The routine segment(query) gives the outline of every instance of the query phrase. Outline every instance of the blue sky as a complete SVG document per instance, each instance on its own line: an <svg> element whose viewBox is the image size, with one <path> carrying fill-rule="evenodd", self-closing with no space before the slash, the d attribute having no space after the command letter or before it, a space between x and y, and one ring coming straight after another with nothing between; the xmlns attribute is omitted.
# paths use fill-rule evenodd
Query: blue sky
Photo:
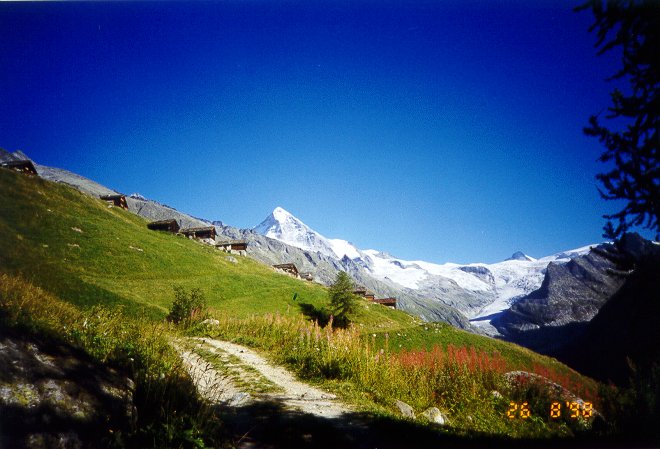
<svg viewBox="0 0 660 449"><path fill-rule="evenodd" d="M574 3L511 1L486 2L268 1L240 2L0 3L0 148L24 151L39 163L69 169L126 194L137 192L191 214L241 227L254 227L277 205L285 208L327 237L347 239L362 249L377 248L402 258L444 262L495 262L519 250L538 257L602 240L603 215L617 207L599 199L594 176L605 168L595 160L602 151L598 142L581 134L589 116L606 108L613 85L604 80L618 68L617 54L595 56L590 12L573 13Z"/></svg>

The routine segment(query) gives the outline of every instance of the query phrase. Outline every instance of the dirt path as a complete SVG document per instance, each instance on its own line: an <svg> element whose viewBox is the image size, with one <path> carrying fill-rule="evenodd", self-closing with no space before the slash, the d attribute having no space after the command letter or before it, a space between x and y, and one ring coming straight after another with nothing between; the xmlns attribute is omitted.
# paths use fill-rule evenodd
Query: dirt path
<svg viewBox="0 0 660 449"><path fill-rule="evenodd" d="M325 418L335 418L351 412L350 408L336 400L336 396L299 381L286 369L274 365L249 348L233 343L206 338L190 339L197 343L199 348L204 350L236 357L245 366L257 371L268 382L274 385L278 391L249 394L238 386L236 380L216 369L202 357L192 351L178 348L196 383L201 394L215 402L227 403L233 405L243 405L251 399L257 401L278 401L288 408ZM239 365L238 369L242 376L246 375Z"/></svg>

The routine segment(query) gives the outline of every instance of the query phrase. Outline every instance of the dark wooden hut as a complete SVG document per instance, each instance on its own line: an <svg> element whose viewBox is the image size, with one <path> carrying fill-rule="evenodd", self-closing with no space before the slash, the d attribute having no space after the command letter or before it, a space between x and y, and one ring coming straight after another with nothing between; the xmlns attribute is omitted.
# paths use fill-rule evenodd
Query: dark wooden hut
<svg viewBox="0 0 660 449"><path fill-rule="evenodd" d="M273 265L274 268L278 270L282 271L295 277L299 277L299 273L297 267L292 263L287 263L283 264Z"/></svg>
<svg viewBox="0 0 660 449"><path fill-rule="evenodd" d="M177 233L180 229L179 225L175 219L168 219L166 220L162 220L151 222L147 226L150 230L163 231L174 233Z"/></svg>
<svg viewBox="0 0 660 449"><path fill-rule="evenodd" d="M396 298L390 297L391 298L386 298L374 299L373 302L379 304L381 304L395 309L397 308L396 303Z"/></svg>
<svg viewBox="0 0 660 449"><path fill-rule="evenodd" d="M223 251L230 252L243 252L247 251L247 241L237 240L235 241L226 241L218 243L214 246L219 249Z"/></svg>
<svg viewBox="0 0 660 449"><path fill-rule="evenodd" d="M102 200L112 204L117 207L119 207L128 210L128 206L125 195L117 194L111 195L101 195L100 198Z"/></svg>
<svg viewBox="0 0 660 449"><path fill-rule="evenodd" d="M207 226L209 227L204 227L188 228L180 230L179 232L187 237L197 239L210 239L214 240L216 237L216 230L214 226Z"/></svg>
<svg viewBox="0 0 660 449"><path fill-rule="evenodd" d="M37 175L36 169L32 161L28 160L11 160L0 163L0 166L26 174L33 175Z"/></svg>

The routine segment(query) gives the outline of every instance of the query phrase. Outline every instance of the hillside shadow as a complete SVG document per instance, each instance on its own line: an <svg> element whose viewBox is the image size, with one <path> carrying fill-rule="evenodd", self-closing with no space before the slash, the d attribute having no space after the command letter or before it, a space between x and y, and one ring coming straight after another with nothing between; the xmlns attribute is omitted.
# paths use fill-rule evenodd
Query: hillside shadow
<svg viewBox="0 0 660 449"><path fill-rule="evenodd" d="M362 412L347 413L338 418L324 418L286 408L279 400L265 401L241 407L218 406L217 411L219 417L233 436L234 444L237 449L259 448L280 449L310 449L314 448L325 449L377 449L474 448L547 448L622 447L622 442L608 442L604 440L578 438L570 439L513 439L484 432L468 432L448 426L434 428L410 421L400 420Z"/></svg>
<svg viewBox="0 0 660 449"><path fill-rule="evenodd" d="M305 303L298 303L298 306L301 312L304 316L312 321L316 321L321 327L326 327L330 320L330 313L326 310L322 308L318 308L311 304Z"/></svg>
<svg viewBox="0 0 660 449"><path fill-rule="evenodd" d="M113 433L127 434L132 424L128 411L131 401L122 395L129 394L129 388L121 374L98 363L81 350L61 342L54 338L43 339L25 336L18 332L0 326L0 383L10 389L0 393L0 448L45 447L79 447L100 448L111 447ZM42 446L34 442L41 441Z"/></svg>
<svg viewBox="0 0 660 449"><path fill-rule="evenodd" d="M523 331L510 332L504 337L500 337L500 339L518 344L541 354L555 357L558 351L569 342L574 340L582 336L586 330L588 323L584 322L572 322L559 326L549 326Z"/></svg>

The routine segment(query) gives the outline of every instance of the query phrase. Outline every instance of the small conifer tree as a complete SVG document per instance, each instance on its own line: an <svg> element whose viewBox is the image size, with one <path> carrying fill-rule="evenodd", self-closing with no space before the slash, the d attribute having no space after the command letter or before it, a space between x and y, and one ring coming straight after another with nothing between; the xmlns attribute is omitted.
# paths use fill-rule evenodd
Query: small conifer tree
<svg viewBox="0 0 660 449"><path fill-rule="evenodd" d="M357 303L357 298L353 293L353 283L350 277L346 272L340 271L337 275L336 280L329 289L330 307L334 317L334 324L340 326L347 326L356 309Z"/></svg>

